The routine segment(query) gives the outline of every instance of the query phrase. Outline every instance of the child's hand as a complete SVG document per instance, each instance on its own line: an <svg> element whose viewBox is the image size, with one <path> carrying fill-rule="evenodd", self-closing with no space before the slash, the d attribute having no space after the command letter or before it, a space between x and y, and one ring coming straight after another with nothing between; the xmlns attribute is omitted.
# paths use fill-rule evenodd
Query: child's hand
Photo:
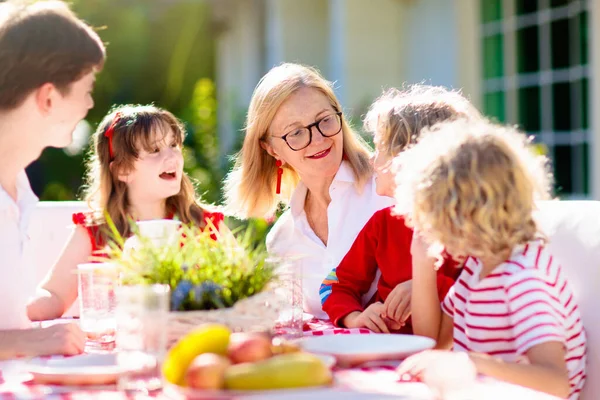
<svg viewBox="0 0 600 400"><path fill-rule="evenodd" d="M376 333L390 333L387 325L382 314L384 313L384 305L380 301L372 304L359 314L355 315L349 315L344 321L345 326L349 328L358 328L365 327Z"/></svg>
<svg viewBox="0 0 600 400"><path fill-rule="evenodd" d="M397 285L387 297L384 304L384 316L391 320L395 321L402 327L411 314L411 300L412 280L408 280Z"/></svg>
<svg viewBox="0 0 600 400"><path fill-rule="evenodd" d="M46 328L36 329L31 331L34 336L30 342L33 355L76 355L84 352L86 337L77 323L61 323Z"/></svg>
<svg viewBox="0 0 600 400"><path fill-rule="evenodd" d="M462 388L471 384L475 381L477 373L475 365L466 352L459 352L436 350L427 350L407 358L397 369L399 376L403 376L408 375L423 381L429 386L441 393Z"/></svg>

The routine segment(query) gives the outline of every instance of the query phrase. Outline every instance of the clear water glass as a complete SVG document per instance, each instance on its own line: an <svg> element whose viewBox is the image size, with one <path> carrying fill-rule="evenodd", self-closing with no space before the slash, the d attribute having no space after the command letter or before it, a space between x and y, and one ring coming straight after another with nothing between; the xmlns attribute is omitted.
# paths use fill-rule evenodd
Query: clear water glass
<svg viewBox="0 0 600 400"><path fill-rule="evenodd" d="M124 372L119 376L118 385L119 390L141 393L149 393L162 388L162 378L160 367L166 353L169 305L170 301L170 290L168 285L132 285L134 286L120 286L117 291L117 335L116 339L117 355L117 363Z"/></svg>
<svg viewBox="0 0 600 400"><path fill-rule="evenodd" d="M86 351L90 352L108 350L114 345L115 339L116 322L115 315L116 304L115 289L119 283L119 277L116 265L109 263L87 263L78 265L78 293L80 312L80 327L87 336Z"/></svg>
<svg viewBox="0 0 600 400"><path fill-rule="evenodd" d="M276 288L275 290L282 302L280 315L275 334L281 335L291 338L299 337L303 335L303 328L304 324L303 319L303 269L301 260L285 259L271 262L277 262L276 275Z"/></svg>

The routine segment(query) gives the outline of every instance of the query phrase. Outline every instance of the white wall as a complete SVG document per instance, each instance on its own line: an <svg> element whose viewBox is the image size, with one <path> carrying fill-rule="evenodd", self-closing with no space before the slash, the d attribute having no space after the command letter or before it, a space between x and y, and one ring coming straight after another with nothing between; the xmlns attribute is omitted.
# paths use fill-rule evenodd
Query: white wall
<svg viewBox="0 0 600 400"><path fill-rule="evenodd" d="M329 36L327 28L329 11L326 0L266 0L266 33L267 53L266 58L267 62L266 70L283 62L296 62L311 65L324 72L328 70L328 40Z"/></svg>
<svg viewBox="0 0 600 400"><path fill-rule="evenodd" d="M412 83L424 81L430 84L452 87L458 87L458 40L457 17L454 1L442 0L420 0L407 3L405 8L406 16L404 20L404 38L406 49L403 60L406 64L406 80Z"/></svg>
<svg viewBox="0 0 600 400"><path fill-rule="evenodd" d="M366 111L366 107L381 93L383 88L401 85L405 78L406 70L405 43L403 36L406 19L404 3L396 0L379 0L375 1L345 0L346 13L345 20L345 43L346 49L343 60L345 71L344 89L345 97L341 100L357 118Z"/></svg>
<svg viewBox="0 0 600 400"><path fill-rule="evenodd" d="M218 40L218 61L219 118L223 142L227 148L236 134L231 121L235 116L239 120L249 102L252 90L260 78L269 68L282 62L298 62L316 66L329 80L336 81L337 93L347 113L359 118L376 96L385 88L424 81L428 83L460 88L479 106L480 66L477 35L478 20L477 7L473 7L473 0L378 0L374 1L354 0L220 0L215 3L215 14L227 21L227 27Z"/></svg>
<svg viewBox="0 0 600 400"><path fill-rule="evenodd" d="M263 11L262 0L246 0L242 1L228 0L220 0L214 3L213 12L213 18L218 30L218 35L216 41L216 75L220 145L222 154L230 154L231 149L238 134L236 129L240 128L239 124L245 115L254 87L264 72Z"/></svg>

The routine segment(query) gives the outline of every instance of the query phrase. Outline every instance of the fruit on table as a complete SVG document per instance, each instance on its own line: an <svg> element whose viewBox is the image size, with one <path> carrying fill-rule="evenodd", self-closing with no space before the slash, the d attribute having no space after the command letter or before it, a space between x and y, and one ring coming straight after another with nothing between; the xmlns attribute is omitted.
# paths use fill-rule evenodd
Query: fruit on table
<svg viewBox="0 0 600 400"><path fill-rule="evenodd" d="M226 326L218 324L206 324L194 330L183 337L169 350L162 367L162 371L164 376L167 381L178 385L183 385L186 372L194 359L199 355L205 353L214 353L220 355L226 354L231 332Z"/></svg>
<svg viewBox="0 0 600 400"><path fill-rule="evenodd" d="M293 343L282 338L277 337L272 340L271 350L274 355L299 352L301 349L297 344Z"/></svg>
<svg viewBox="0 0 600 400"><path fill-rule="evenodd" d="M197 389L211 389L216 390L224 388L224 377L225 371L231 364L230 360L224 356L212 353L203 353L195 358L187 370L185 377L185 383L190 387Z"/></svg>
<svg viewBox="0 0 600 400"><path fill-rule="evenodd" d="M227 353L230 359L234 364L259 361L267 359L273 355L271 347L271 341L266 335L257 333L235 333L231 335Z"/></svg>
<svg viewBox="0 0 600 400"><path fill-rule="evenodd" d="M237 364L228 368L225 373L225 388L232 390L265 390L274 389L295 388L325 385L331 383L332 379L331 371L319 358L307 353L299 352L279 355L262 361L251 363Z"/></svg>

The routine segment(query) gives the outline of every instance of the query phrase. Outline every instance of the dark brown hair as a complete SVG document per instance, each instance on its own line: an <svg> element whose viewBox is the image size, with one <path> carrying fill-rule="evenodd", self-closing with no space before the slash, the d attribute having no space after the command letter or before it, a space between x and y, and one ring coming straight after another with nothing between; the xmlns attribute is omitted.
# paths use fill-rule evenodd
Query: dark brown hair
<svg viewBox="0 0 600 400"><path fill-rule="evenodd" d="M21 1L10 0L0 4L0 110L10 110L19 106L29 94L46 83L52 83L64 95L68 94L72 84L93 70L100 70L103 66L105 55L105 48L96 32L72 12L63 1L43 1L34 3Z"/></svg>
<svg viewBox="0 0 600 400"><path fill-rule="evenodd" d="M94 225L101 225L105 224L103 212L107 211L122 237L130 237L128 189L127 184L118 179L118 174L130 172L141 150L151 151L155 146L156 141L162 139L158 136L171 130L178 145L182 145L186 134L184 127L180 121L169 111L150 105L123 105L112 110L102 121L94 134L92 154L87 165L87 182L84 196L92 210L94 210L88 223ZM196 198L194 187L189 177L184 173L182 179L180 193L166 199L167 212L175 215L185 224L193 223L200 227L205 227L204 210L213 211L210 206L199 203ZM105 134L112 124L113 129L112 144L114 152L112 158L109 149L109 140ZM99 229L98 243L106 243L106 230Z"/></svg>

